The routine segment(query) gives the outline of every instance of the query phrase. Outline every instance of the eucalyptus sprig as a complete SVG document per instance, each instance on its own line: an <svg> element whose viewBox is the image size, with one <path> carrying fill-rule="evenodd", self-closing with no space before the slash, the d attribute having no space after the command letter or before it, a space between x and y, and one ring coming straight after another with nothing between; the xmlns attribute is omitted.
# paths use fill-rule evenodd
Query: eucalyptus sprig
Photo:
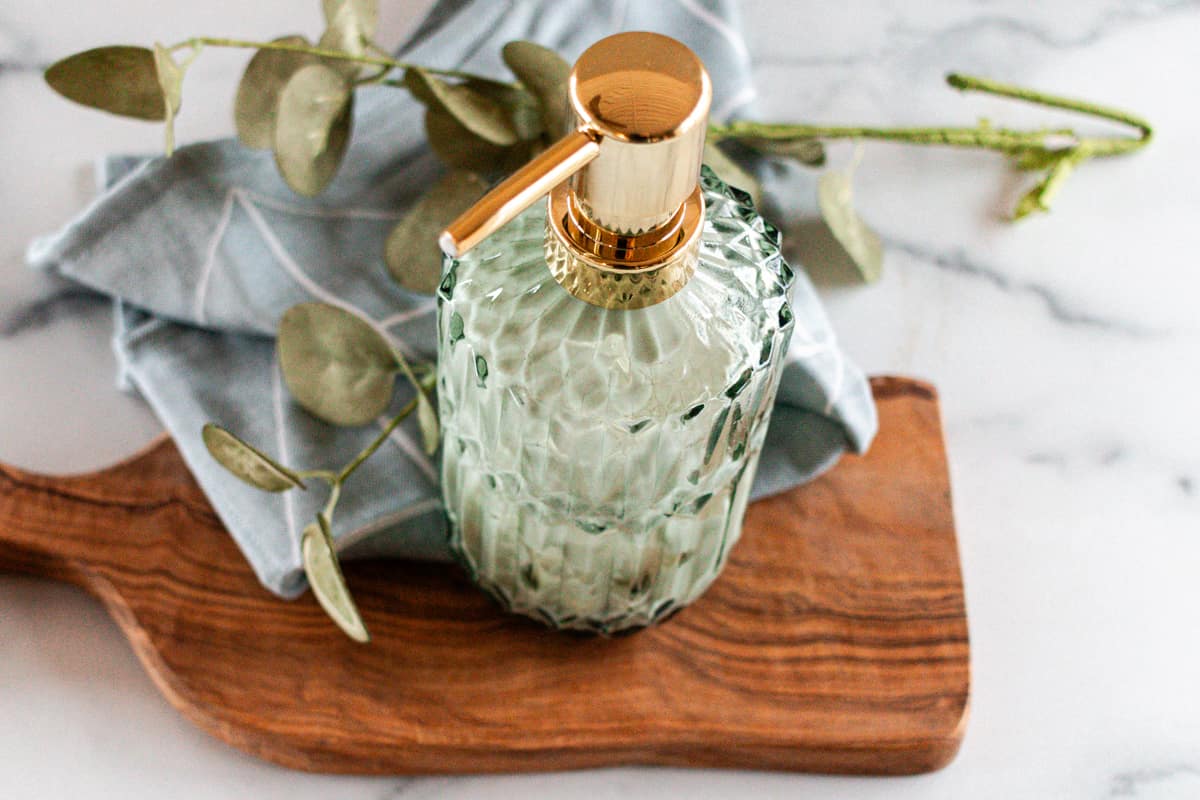
<svg viewBox="0 0 1200 800"><path fill-rule="evenodd" d="M338 426L359 426L380 417L392 400L397 376L402 374L415 389L415 395L351 461L339 469L297 469L286 466L224 428L211 423L202 428L202 438L211 456L232 474L254 488L271 493L309 489L306 480L326 483L330 492L326 504L301 534L301 552L306 576L321 606L346 634L357 641L368 641L369 635L343 577L332 538L333 517L346 482L406 418L416 410L426 453L436 452L439 436L437 417L428 394L432 386L433 370L427 365L411 366L380 332L353 313L328 304L308 303L288 309L281 321L276 344L285 383L298 403L322 420Z"/></svg>
<svg viewBox="0 0 1200 800"><path fill-rule="evenodd" d="M406 288L430 294L436 286L441 257L430 234L476 200L492 178L517 168L556 138L566 127L565 96L569 65L553 51L531 42L509 42L501 54L517 81L509 82L461 71L430 68L395 59L374 41L378 18L377 0L322 0L326 29L315 45L299 34L266 41L197 36L165 48L103 47L77 54L50 66L45 76L52 87L71 100L120 115L166 122L166 152L173 150L173 121L181 106L183 77L190 65L206 46L256 49L239 84L233 108L237 132L245 146L273 150L279 173L293 190L308 197L322 192L338 171L352 133L354 89L370 83L405 89L426 106L425 127L432 150L457 172L438 183L389 237L384 256L392 275ZM1148 144L1153 134L1149 123L1125 111L952 72L946 79L952 87L1079 113L1132 127L1136 136L1081 136L1070 128L1019 130L994 127L985 119L973 127L904 127L840 126L739 121L709 126L706 160L726 181L746 189L756 201L762 193L756 178L718 147L721 142L736 142L760 153L818 167L825 165L824 140L867 139L999 151L1018 169L1042 173L1015 206L1013 220L1047 210L1072 171L1088 160L1132 153ZM868 281L879 275L881 248L845 246L870 232L852 207L848 172L830 172L822 177L818 189L821 215ZM181 63L174 54L189 51Z"/></svg>

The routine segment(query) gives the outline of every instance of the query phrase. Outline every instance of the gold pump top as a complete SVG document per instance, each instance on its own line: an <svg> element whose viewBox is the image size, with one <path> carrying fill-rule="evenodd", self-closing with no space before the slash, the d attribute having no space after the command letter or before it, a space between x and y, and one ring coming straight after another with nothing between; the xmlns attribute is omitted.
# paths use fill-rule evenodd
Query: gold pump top
<svg viewBox="0 0 1200 800"><path fill-rule="evenodd" d="M556 280L577 297L605 307L636 308L664 300L682 288L694 270L704 206L698 183L712 92L711 81L701 61L688 47L670 37L647 32L630 32L607 37L589 47L574 65L568 81L568 102L574 119L573 130L488 193L443 231L438 242L445 253L458 258L549 192L547 259Z"/></svg>

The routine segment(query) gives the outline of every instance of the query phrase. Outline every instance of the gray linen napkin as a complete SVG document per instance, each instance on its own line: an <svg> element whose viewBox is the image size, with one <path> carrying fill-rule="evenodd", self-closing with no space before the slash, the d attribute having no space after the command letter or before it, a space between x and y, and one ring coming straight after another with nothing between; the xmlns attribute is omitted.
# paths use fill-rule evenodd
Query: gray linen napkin
<svg viewBox="0 0 1200 800"><path fill-rule="evenodd" d="M267 589L291 597L305 589L298 534L325 501L319 489L266 496L225 473L205 452L199 433L203 423L214 420L296 468L335 467L348 461L379 429L336 429L315 419L291 401L282 383L271 338L281 313L295 303L318 300L345 307L376 321L404 352L420 360L435 357L435 305L432 298L403 291L390 280L381 257L386 233L443 169L424 144L421 107L400 89L372 88L358 92L352 146L339 176L322 196L312 201L292 194L277 177L271 154L244 149L231 139L191 145L168 159L107 158L102 165L106 192L65 228L30 245L29 262L116 298L116 342L123 383L141 392L161 418L222 519ZM714 119L746 114L754 96L749 57L733 4L719 0L673 0L627 3L616 0L441 0L402 49L407 61L503 76L500 47L513 38L539 41L574 59L593 41L620 30L653 30L679 38L701 55L715 84ZM753 494L761 497L810 479L831 466L846 449L865 450L876 430L875 412L867 381L839 350L812 286L800 271L795 291L796 330ZM392 446L366 463L348 486L335 518L339 549L345 557L380 555L442 560L448 558L436 462L422 454L415 429L406 423L391 438ZM410 389L401 388L394 407L408 401Z"/></svg>

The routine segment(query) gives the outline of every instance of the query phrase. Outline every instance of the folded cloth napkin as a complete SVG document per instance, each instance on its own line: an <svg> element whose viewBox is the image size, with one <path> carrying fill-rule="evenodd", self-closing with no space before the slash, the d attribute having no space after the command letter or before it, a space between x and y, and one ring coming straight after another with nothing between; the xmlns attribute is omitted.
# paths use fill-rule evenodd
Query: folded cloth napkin
<svg viewBox="0 0 1200 800"><path fill-rule="evenodd" d="M293 304L315 300L335 304L377 321L402 351L417 359L435 358L435 301L396 287L382 262L384 238L396 221L443 169L424 144L422 108L404 91L380 87L360 90L356 103L353 141L340 173L324 194L312 201L292 194L278 178L271 155L224 140L184 147L171 158L110 157L101 164L106 192L67 227L30 245L29 262L116 298L116 345L123 382L145 396L174 438L191 469L265 587L285 597L305 589L298 534L324 503L320 490L264 495L224 472L205 452L199 431L207 420L219 423L295 468L336 467L350 460L379 429L334 429L292 403L283 385L271 338L282 313ZM440 0L401 50L406 61L506 77L499 55L503 43L517 38L538 41L574 59L593 41L621 30L654 30L683 40L704 60L714 78L714 119L746 115L754 94L748 53L733 4L716 0L666 0L652 4L610 0ZM828 469L847 448L862 451L873 437L877 422L868 383L839 350L812 286L798 273L794 301L796 329L753 494L760 496L787 489ZM338 549L345 557L383 555L439 560L448 558L436 462L423 455L415 427L406 423L391 436L391 447L365 463L348 486L335 520ZM395 408L409 400L411 389L400 388Z"/></svg>

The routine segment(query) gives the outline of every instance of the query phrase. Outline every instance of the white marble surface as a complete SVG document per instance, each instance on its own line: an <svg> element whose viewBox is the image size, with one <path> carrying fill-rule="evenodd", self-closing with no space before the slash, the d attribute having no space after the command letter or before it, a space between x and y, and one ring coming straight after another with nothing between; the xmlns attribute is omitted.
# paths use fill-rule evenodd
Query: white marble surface
<svg viewBox="0 0 1200 800"><path fill-rule="evenodd" d="M933 380L942 392L966 580L974 659L973 713L962 754L942 773L899 780L627 769L538 776L408 780L333 778L290 773L234 752L191 727L160 698L100 606L74 589L20 577L0 576L0 797L158 797L532 798L557 796L739 798L1200 798L1200 407L1200 334L1195 299L1200 293L1200 143L1200 4L1141 0L1031 4L1019 0L831 3L747 0L748 33L767 117L832 122L922 123L990 117L1019 124L1046 118L1019 106L959 96L939 83L947 69L971 71L1130 107L1158 124L1159 137L1147 152L1126 160L1088 165L1069 181L1053 214L1012 228L997 218L1019 193L1019 182L992 156L869 144L858 176L860 207L888 242L886 277L867 289L818 276L845 346L870 371L908 373ZM93 44L227 32L259 36L318 27L316 2L110 0L104 3L0 1L0 461L55 472L95 469L133 450L158 430L143 403L114 389L106 307L47 284L21 266L25 242L66 220L90 196L90 159L109 150L154 150L158 129L79 110L44 89L36 66ZM243 56L208 55L190 77L180 135L187 140L227 133L229 97ZM424 2L387 8L393 40Z"/></svg>

